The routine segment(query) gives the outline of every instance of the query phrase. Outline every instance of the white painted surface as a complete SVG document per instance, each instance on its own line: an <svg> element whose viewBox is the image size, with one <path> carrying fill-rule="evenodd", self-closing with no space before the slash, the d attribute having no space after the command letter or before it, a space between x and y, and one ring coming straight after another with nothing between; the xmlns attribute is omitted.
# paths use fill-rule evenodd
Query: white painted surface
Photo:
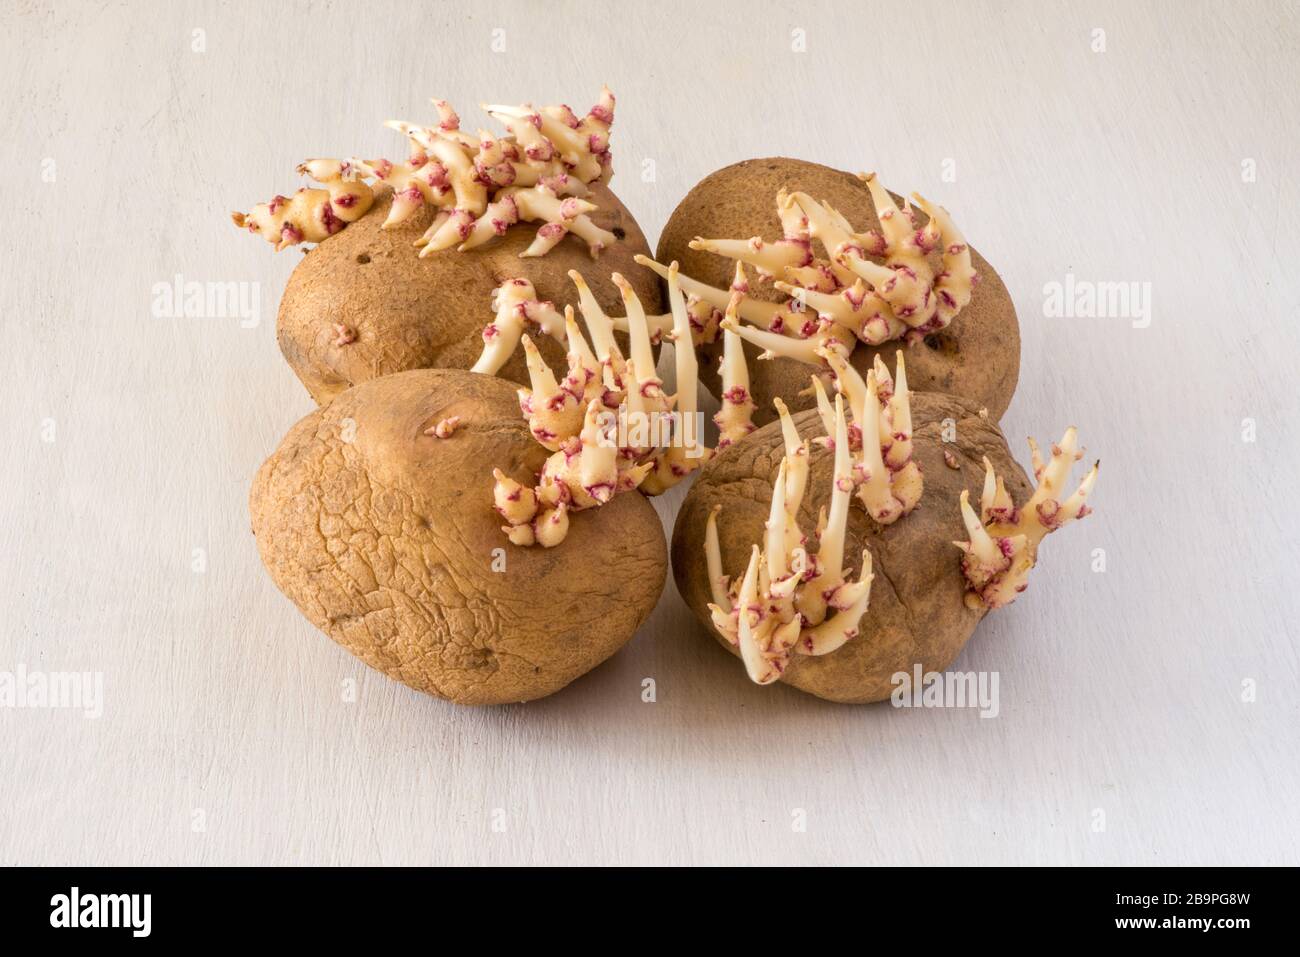
<svg viewBox="0 0 1300 957"><path fill-rule="evenodd" d="M7 863L1133 863L1300 862L1297 673L1296 375L1300 365L1297 181L1300 25L1294 5L1142 4L769 4L410 4L26 3L3 10L3 347L2 669L103 671L104 716L94 721L66 711L0 709L0 861ZM367 670L311 628L263 574L247 524L246 491L256 467L310 403L274 346L274 309L297 252L279 254L229 228L227 211L297 185L292 166L306 156L399 151L382 118L428 116L427 96L448 96L475 125L479 99L588 102L603 80L618 93L615 187L653 237L690 185L721 164L781 153L864 170L944 202L1013 290L1024 330L1023 377L1004 428L1050 440L1071 422L1104 461L1094 517L1050 540L1028 595L986 622L957 665L1001 673L1001 714L835 707L782 687L759 689L697 628L670 583L656 613L624 653L556 697L530 706L468 711L425 698ZM179 273L188 279L260 282L262 321L154 319L150 287ZM1066 277L1151 283L1154 321L1044 319L1042 288ZM658 703L641 702L642 678L657 680ZM1092 549L1106 549L1107 572L1090 571ZM791 50L793 29L806 29L806 53ZM1257 682L1257 702L1242 702L1243 680ZM669 521L682 492L659 504Z"/></svg>

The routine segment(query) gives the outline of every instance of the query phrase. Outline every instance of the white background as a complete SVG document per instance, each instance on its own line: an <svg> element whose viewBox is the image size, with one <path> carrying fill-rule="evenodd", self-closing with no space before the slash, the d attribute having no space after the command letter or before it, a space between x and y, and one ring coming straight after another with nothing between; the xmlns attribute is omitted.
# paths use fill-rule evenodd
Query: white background
<svg viewBox="0 0 1300 957"><path fill-rule="evenodd" d="M0 863L1298 863L1297 546L1298 160L1300 17L1294 4L647 3L27 3L4 4L0 385L3 414L0 667L103 672L104 715L0 708ZM1003 424L1023 462L1025 434L1051 441L1071 422L1103 464L1092 518L1049 539L1028 594L983 624L955 667L1000 672L1001 715L831 705L783 687L757 688L686 612L670 580L657 611L623 653L557 696L531 705L472 711L432 700L371 672L310 627L263 573L249 528L245 496L256 467L311 404L275 347L274 310L299 251L280 253L229 226L227 213L299 185L292 167L307 156L402 153L384 118L431 118L430 95L452 99L470 129L484 123L477 102L565 101L584 111L604 81L618 94L614 187L652 238L692 184L717 167L753 156L789 155L880 174L896 190L917 190L947 206L1014 294L1024 336L1021 384ZM1154 320L1044 318L1043 286L1072 274L1082 280L1150 282ZM179 273L188 280L260 282L261 320L153 318L151 288ZM683 491L656 504L669 523ZM657 703L641 701L644 677L657 681Z"/></svg>

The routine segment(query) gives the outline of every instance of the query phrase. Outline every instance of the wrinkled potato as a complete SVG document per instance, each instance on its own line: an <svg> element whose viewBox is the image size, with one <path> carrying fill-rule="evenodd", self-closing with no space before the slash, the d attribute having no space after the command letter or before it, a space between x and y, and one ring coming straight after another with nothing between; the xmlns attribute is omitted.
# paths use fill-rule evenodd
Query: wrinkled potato
<svg viewBox="0 0 1300 957"><path fill-rule="evenodd" d="M509 545L492 502L492 469L530 480L549 454L528 434L512 383L461 370L414 370L370 380L351 389L297 423L256 475L250 498L252 525L262 559L276 584L312 623L367 664L420 691L464 705L527 701L553 693L617 652L649 614L663 589L667 551L660 520L642 495L621 495L604 507L575 517L565 543L553 549L519 549Z"/></svg>
<svg viewBox="0 0 1300 957"><path fill-rule="evenodd" d="M769 241L782 237L774 200L781 189L802 191L827 202L845 216L856 230L880 229L867 187L853 174L786 157L746 160L716 171L697 184L675 209L659 240L657 258L660 264L678 260L683 275L726 289L732 282L734 261L709 252L688 248L695 237L741 239L759 236ZM1020 346L1018 322L1010 295L994 268L972 247L971 258L979 278L971 300L948 327L907 348L906 360L913 389L965 396L986 409L996 422L1008 407L1018 379ZM757 424L773 420L772 397L782 397L793 411L812 407L813 398L805 393L813 367L789 358L756 361L759 349L746 343ZM875 348L859 342L849 361L865 376L878 352L889 360L901 343L889 342ZM750 296L776 302L786 298L768 282L759 282L751 269ZM718 386L717 361L702 363L702 379L716 397ZM722 350L720 341L708 348L715 361ZM924 224L927 218L918 210L917 223ZM960 210L953 210L954 219L961 223Z"/></svg>
<svg viewBox="0 0 1300 957"><path fill-rule="evenodd" d="M835 651L820 657L794 656L780 680L819 697L838 702L863 703L887 699L894 689L891 677L921 664L923 671L941 671L955 659L986 611L967 607L958 549L952 544L968 537L959 509L959 495L964 488L978 492L984 481L983 456L987 456L1017 501L1026 501L1034 486L1014 459L992 417L980 417L976 402L940 393L912 392L913 456L924 473L924 492L918 509L886 527L872 521L856 501L850 508L845 552L847 565L856 577L863 548L871 550L875 578L859 634ZM739 658L739 650L716 632L709 615L710 588L705 559L705 533L708 516L716 505L723 506L717 520L723 572L734 579L744 572L753 544L762 544L774 483L785 453L780 424L774 421L723 452L701 471L678 516L672 541L672 561L677 590L711 636ZM801 529L816 529L818 510L829 506L834 453L813 445L810 471L799 516ZM794 423L805 440L825 434L815 409L793 415ZM944 450L952 453L957 469L945 463ZM947 419L953 442L942 441Z"/></svg>
<svg viewBox="0 0 1300 957"><path fill-rule="evenodd" d="M581 271L602 306L610 315L622 313L622 296L609 277L614 271L625 275L651 314L664 311L658 279L633 262L633 255L650 253L645 237L627 209L603 183L592 182L590 201L600 207L591 220L620 238L593 260L582 240L571 234L543 257L519 258L537 233L524 223L484 246L464 252L451 248L421 258L413 242L427 230L436 210L427 206L396 227L381 229L392 203L392 192L386 186L377 193L374 206L357 221L310 250L291 274L279 307L277 336L283 355L317 403L324 404L349 387L386 374L420 368L471 368L483 349L482 330L492 319L492 291L507 277L531 280L540 299L553 301L561 312L565 304L577 305L577 294L567 271ZM520 384L529 383L523 352L519 352L497 374ZM538 344L549 364L563 366L564 348L546 336L537 336Z"/></svg>

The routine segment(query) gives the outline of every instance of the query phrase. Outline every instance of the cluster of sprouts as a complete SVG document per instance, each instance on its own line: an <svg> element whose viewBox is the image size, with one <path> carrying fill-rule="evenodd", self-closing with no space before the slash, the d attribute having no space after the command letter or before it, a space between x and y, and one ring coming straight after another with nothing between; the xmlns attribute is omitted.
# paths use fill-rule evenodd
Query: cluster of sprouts
<svg viewBox="0 0 1300 957"><path fill-rule="evenodd" d="M910 201L899 208L874 174L860 174L870 193L882 228L858 233L837 210L801 192L779 191L776 206L784 237L771 243L756 237L745 239L694 239L689 246L736 260L736 273L729 291L684 279L683 288L706 301L719 304L735 292L749 292L746 264L788 297L784 302L770 303L750 298L742 301L734 331L763 350L762 358L787 357L811 364L825 364L828 352L847 359L859 341L875 347L896 339L911 343L946 327L969 301L977 280L967 244L946 210L913 193L912 199L929 217L924 227L917 224ZM942 265L937 273L930 263L930 254L938 249ZM813 240L818 242L826 258L817 257Z"/></svg>
<svg viewBox="0 0 1300 957"><path fill-rule="evenodd" d="M550 301L539 301L531 283L525 278L506 279L493 293L494 320L483 328L484 348L471 371L496 375L516 350L525 332L544 333L563 345L569 344L563 317ZM701 344L715 341L728 303L723 302L723 309L692 295L685 295L684 305L692 349ZM580 309L584 317L592 316L603 328L607 320L617 332L630 333L629 316L606 317L580 271L570 270L567 274L577 290ZM676 340L673 312L659 315L646 313L638 300L635 306L644 322L651 345L658 345L665 339ZM639 254L636 259L662 269L663 279L669 280L670 270ZM614 280L628 301L627 283L616 273ZM690 281L681 276L676 287L682 292Z"/></svg>
<svg viewBox="0 0 1300 957"><path fill-rule="evenodd" d="M918 504L923 491L923 477L919 465L914 461L910 399L902 350L897 353L896 376L891 376L879 355L875 356L873 369L868 372L865 382L855 369L835 352L822 353L830 367L837 392L847 400L854 421L848 433L851 448L856 454L852 471L857 497L867 514L880 525L890 524L912 511ZM812 377L818 410L828 437L834 434L834 413L820 378Z"/></svg>
<svg viewBox="0 0 1300 957"><path fill-rule="evenodd" d="M1072 426L1051 450L1050 460L1045 464L1035 440L1029 440L1037 489L1023 507L1017 507L987 458L983 459L986 471L978 516L970 504L968 491L961 492L960 507L970 541L954 543L963 551L961 570L968 584L967 604L975 608L998 608L1010 603L1027 587L1029 571L1034 567L1039 544L1047 534L1076 519L1082 518L1091 511L1085 501L1096 482L1100 462L1094 464L1070 498L1060 500L1073 463L1084 455L1077 447L1077 431Z"/></svg>
<svg viewBox="0 0 1300 957"><path fill-rule="evenodd" d="M670 312L666 317L648 317L632 286L618 273L612 277L622 294L626 316L612 319L602 310L579 273L569 273L579 290L579 306L590 341L580 331L572 307L566 307L561 324L551 304L536 302L531 285L510 279L496 291L497 317L484 333L485 348L474 370L494 373L508 358L516 342L523 343L531 386L519 390L520 407L534 439L551 453L531 488L495 469L494 505L507 524L502 528L515 545L552 547L565 540L571 512L602 506L618 493L636 489L651 495L663 493L705 462L713 452L705 447L697 422L698 359L694 348L692 314L679 286L676 262L668 269ZM733 397L714 418L721 432L719 447L738 440L752 429L747 370L740 342L733 336L725 345L721 371L725 390ZM557 337L561 327L567 348L567 370L561 380L547 364L525 329L532 327ZM675 343L676 394L667 394L658 375L652 340L665 337ZM615 340L615 330L627 332L630 350L625 358ZM660 334L652 335L652 318Z"/></svg>
<svg viewBox="0 0 1300 957"><path fill-rule="evenodd" d="M855 483L844 397L836 396L828 440L834 451L833 487L829 511L820 512L815 555L811 553L797 520L809 472L809 442L802 441L784 404L777 400L786 452L775 481L763 547L753 545L747 569L738 581L723 574L717 526L718 505L707 519L705 550L712 600L709 606L715 629L739 650L748 675L757 684L768 684L782 677L794 655L821 656L836 650L859 634L859 624L868 607L873 576L871 553L863 549L860 570L855 580L843 566L848 513Z"/></svg>
<svg viewBox="0 0 1300 957"><path fill-rule="evenodd" d="M232 215L236 225L261 235L278 249L304 242L320 242L366 213L374 202L374 188L381 183L392 188L393 200L384 229L403 223L427 204L437 210L431 226L416 242L422 257L453 246L462 251L482 245L522 221L543 222L523 257L544 256L570 232L586 242L593 257L617 237L597 226L587 215L598 208L586 200L589 182L607 182L612 173L608 138L616 101L608 89L603 89L598 103L581 119L566 105L540 108L484 105L483 109L506 127L509 134L499 137L480 129L475 136L461 130L459 117L445 100L433 100L441 120L433 127L393 120L384 124L406 136L411 146L407 161L314 159L301 164L297 170L321 184Z"/></svg>
<svg viewBox="0 0 1300 957"><path fill-rule="evenodd" d="M713 626L739 651L750 679L761 685L779 680L796 655L817 656L835 651L857 635L871 595L872 557L865 549L856 580L843 566L848 513L853 492L872 516L878 492L864 497L863 463L852 455L856 447L872 448L874 436L858 426L875 416L856 416L852 427L846 421L845 407L886 410L901 394L903 401L891 414L909 419L900 354L898 387L888 399L878 399L894 387L879 388L887 373L880 367L869 373L867 382L841 389L833 404L819 388L819 412L828 435L812 440L834 450L831 507L820 512L815 555L797 521L809 473L809 441L802 441L784 403L777 399L785 452L774 486L763 546L753 545L744 575L737 579L723 573L717 519L722 506L715 507L706 522L705 555L712 600L709 605ZM1060 500L1073 462L1082 458L1075 429L1070 427L1045 464L1036 443L1030 439L1037 490L1023 507L1018 509L988 459L978 516L964 490L959 500L970 541L954 543L964 552L960 568L968 584L967 602L972 608L993 609L1009 604L1025 588L1041 541L1049 532L1090 513L1085 501L1095 484L1099 464L1095 464L1069 499ZM915 496L922 491L916 474ZM870 401L860 398L864 388Z"/></svg>
<svg viewBox="0 0 1300 957"><path fill-rule="evenodd" d="M774 488L764 547L753 546L746 574L737 580L723 574L716 522L718 508L707 519L705 550L713 602L709 605L716 630L739 649L750 679L764 685L780 678L794 655L823 655L835 650L857 635L859 623L868 606L871 576L871 554L864 550L860 574L855 581L842 568L846 525L852 498L880 525L893 523L916 508L923 491L923 476L913 457L911 409L903 353L899 351L893 377L878 356L865 381L838 353L826 353L837 392L833 404L817 376L812 379L825 436L811 440L834 451L833 485L830 510L819 517L817 554L810 557L796 519L809 473L809 442L801 441L784 401L774 400L780 419L785 450ZM731 315L722 323L726 336L735 338Z"/></svg>

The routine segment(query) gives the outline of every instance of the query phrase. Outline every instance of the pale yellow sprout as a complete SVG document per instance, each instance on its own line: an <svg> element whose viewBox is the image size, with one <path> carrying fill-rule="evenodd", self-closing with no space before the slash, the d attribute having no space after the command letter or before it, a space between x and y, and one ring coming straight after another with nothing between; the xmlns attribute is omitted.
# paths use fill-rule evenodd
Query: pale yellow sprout
<svg viewBox="0 0 1300 957"><path fill-rule="evenodd" d="M875 347L899 339L912 342L946 327L969 302L977 279L968 245L946 210L913 194L914 202L929 218L923 227L917 224L910 201L900 208L874 174L861 174L879 216L881 231L857 231L839 211L803 192L779 192L776 209L784 232L780 241L763 241L760 237L695 239L689 246L734 259L740 277L747 263L789 297L785 302L771 303L745 297L724 327L761 349L761 359L787 358L815 365L827 363L826 354L837 354L846 361L859 341ZM723 310L734 292L748 293L748 282L737 279L728 291L682 277L682 289L701 301ZM941 265L936 269L930 258L937 252ZM664 275L663 267L646 261L649 266Z"/></svg>
<svg viewBox="0 0 1300 957"><path fill-rule="evenodd" d="M848 515L853 483L844 398L837 395L833 416L833 444L835 452L831 508L818 532L819 543L816 558L810 561L797 524L807 466L808 443L800 441L786 408L779 406L786 452L775 481L762 549L755 543L743 576L734 584L723 572L717 524L720 506L708 515L705 538L705 556L713 601L709 605L713 623L721 635L738 648L750 679L761 685L779 680L797 655L816 656L832 653L857 636L869 603L873 575L870 551L862 551L859 575L855 580L843 566Z"/></svg>
<svg viewBox="0 0 1300 957"><path fill-rule="evenodd" d="M1016 507L1002 480L985 457L985 477L978 515L971 506L967 490L961 493L960 506L969 541L955 543L962 551L961 570L968 583L967 603L973 607L997 608L1010 603L1027 588L1029 571L1035 566L1039 544L1046 535L1092 511L1085 502L1095 486L1100 462L1095 463L1072 494L1062 501L1072 464L1083 456L1077 448L1077 430L1070 426L1059 443L1052 447L1050 459L1045 465L1035 441L1029 439L1037 488L1023 507Z"/></svg>
<svg viewBox="0 0 1300 957"><path fill-rule="evenodd" d="M527 334L518 333L526 353L531 387L519 389L520 405L535 439L551 451L529 500L515 481L497 472L495 498L509 538L515 544L553 546L564 540L570 513L605 505L616 493L637 490L653 496L669 489L707 461L712 452L704 446L697 422L698 363L693 346L692 313L680 289L676 262L669 268L669 314L665 317L649 316L630 283L617 273L611 278L622 294L625 316L613 319L604 312L580 273L571 272L590 342L579 329L572 308L566 307L562 326L568 347L568 373L560 381ZM676 392L668 394L657 374L654 341L666 334L675 346ZM515 287L508 280L499 299L513 296L513 310L494 324L513 323L503 336L525 321L531 288ZM724 435L733 439L753 428L748 416L753 407L746 394L745 401L723 406L728 413ZM733 389L747 390L747 372L738 341L732 356L734 366L723 376ZM479 363L499 366L508 358L494 338L485 335L488 345ZM628 333L629 354L625 359L614 340L616 328ZM553 310L533 309L549 323Z"/></svg>
<svg viewBox="0 0 1300 957"><path fill-rule="evenodd" d="M431 225L415 243L422 257L453 247L463 251L478 248L524 220L543 224L522 257L544 256L570 232L586 243L593 257L618 238L589 219L597 207L584 198L591 194L586 184L610 178L609 128L613 120L614 98L605 88L598 102L582 120L565 105L541 108L490 106L484 108L510 130L501 138L480 129L476 137L459 130L459 117L444 100L433 100L440 121L431 127L393 119L384 124L407 138L411 150L406 161L310 159L298 169L323 184L255 207L249 214L233 213L235 224L261 234L279 249L302 242L319 242L364 214L373 203L375 185L390 186L393 196L384 229L404 223L426 206L436 211Z"/></svg>
<svg viewBox="0 0 1300 957"><path fill-rule="evenodd" d="M854 429L849 441L859 451L853 469L858 500L869 515L880 524L890 524L915 509L923 492L923 476L913 458L912 427L910 404L903 353L897 353L897 379L891 376L879 357L864 381L856 370L835 353L822 354L830 368L837 391L846 398L852 411ZM817 396L819 412L824 423L828 421L828 401L820 380L814 379L813 386Z"/></svg>

